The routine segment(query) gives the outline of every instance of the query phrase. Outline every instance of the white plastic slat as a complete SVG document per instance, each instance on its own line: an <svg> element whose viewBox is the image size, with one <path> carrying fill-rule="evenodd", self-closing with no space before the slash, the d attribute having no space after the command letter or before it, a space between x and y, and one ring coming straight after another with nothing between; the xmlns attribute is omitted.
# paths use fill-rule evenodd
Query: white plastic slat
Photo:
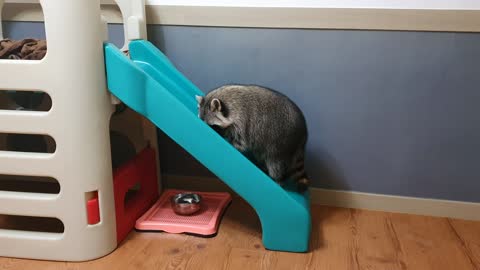
<svg viewBox="0 0 480 270"><path fill-rule="evenodd" d="M48 194L32 193L20 192L0 191L0 213L9 215L32 216L47 216L54 217L56 214L57 210L56 203L57 205L56 199L58 196L58 194Z"/></svg>
<svg viewBox="0 0 480 270"><path fill-rule="evenodd" d="M67 248L62 242L62 238L64 234L57 233L37 232L6 230L0 229L0 252L4 256L11 257L32 258L32 255L27 252L22 252L22 251L34 248L36 251L36 258L42 258L61 259L61 250Z"/></svg>
<svg viewBox="0 0 480 270"><path fill-rule="evenodd" d="M12 230L0 229L0 242L5 243L4 241L13 240L25 240L38 241L38 240L42 241L46 240L50 241L55 240L60 240L62 236L62 233L37 232L24 231Z"/></svg>
<svg viewBox="0 0 480 270"><path fill-rule="evenodd" d="M48 120L48 112L21 111L11 110L0 110L0 131L3 133L13 133L36 134L49 134L50 126L53 122Z"/></svg>
<svg viewBox="0 0 480 270"><path fill-rule="evenodd" d="M59 166L53 166L54 161L50 159L54 156L52 154L40 153L28 153L20 152L0 151L0 174L13 175L38 176L51 176L55 178L54 172L56 171L53 169Z"/></svg>
<svg viewBox="0 0 480 270"><path fill-rule="evenodd" d="M2 59L0 62L0 72L1 76L0 85L0 90L10 90L8 89L17 90L49 90L47 89L43 89L48 78L45 77L45 70L47 67L42 61L30 60L8 60ZM50 75L54 78L54 73Z"/></svg>

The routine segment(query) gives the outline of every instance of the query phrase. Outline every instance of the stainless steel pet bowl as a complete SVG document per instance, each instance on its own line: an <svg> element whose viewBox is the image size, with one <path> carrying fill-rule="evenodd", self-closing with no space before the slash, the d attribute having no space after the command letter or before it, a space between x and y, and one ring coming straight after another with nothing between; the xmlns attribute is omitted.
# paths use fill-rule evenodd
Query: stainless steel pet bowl
<svg viewBox="0 0 480 270"><path fill-rule="evenodd" d="M201 206L201 203L202 199L200 195L195 193L180 193L171 197L171 202L172 208L174 212L180 215L190 215L195 213L200 210Z"/></svg>

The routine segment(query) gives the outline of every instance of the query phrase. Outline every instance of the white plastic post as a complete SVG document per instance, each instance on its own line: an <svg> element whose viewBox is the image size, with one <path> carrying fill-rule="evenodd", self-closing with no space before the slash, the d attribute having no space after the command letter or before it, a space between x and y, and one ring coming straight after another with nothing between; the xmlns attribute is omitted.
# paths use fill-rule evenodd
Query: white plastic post
<svg viewBox="0 0 480 270"><path fill-rule="evenodd" d="M145 0L114 0L120 8L122 14L124 25L124 30L125 42L122 50L127 50L130 40L142 39L146 39L147 35L146 25L145 4Z"/></svg>
<svg viewBox="0 0 480 270"><path fill-rule="evenodd" d="M0 40L3 40L3 29L1 21L2 23L2 13L4 2L4 0L0 0Z"/></svg>
<svg viewBox="0 0 480 270"><path fill-rule="evenodd" d="M146 39L147 37L146 27L145 6L145 0L115 0L120 9L122 16L124 24L124 35L125 39L124 44L121 50L124 51L128 50L128 47L130 40L141 39ZM111 95L111 100L112 104L118 104L121 102L115 96Z"/></svg>
<svg viewBox="0 0 480 270"><path fill-rule="evenodd" d="M103 36L103 41L108 41L108 22L106 18L102 15L101 17ZM121 103L121 101L113 95L110 95L111 104L116 105Z"/></svg>
<svg viewBox="0 0 480 270"><path fill-rule="evenodd" d="M121 11L124 24L124 30L125 42L122 51L128 50L128 45L131 40L142 39L147 39L147 35L145 5L145 0L115 0ZM150 143L151 146L155 149L157 162L157 171L159 192L161 193L162 189L160 172L159 151L157 141L157 136L156 127L146 120L142 120L144 135ZM112 95L112 103L115 104L119 103L118 99Z"/></svg>

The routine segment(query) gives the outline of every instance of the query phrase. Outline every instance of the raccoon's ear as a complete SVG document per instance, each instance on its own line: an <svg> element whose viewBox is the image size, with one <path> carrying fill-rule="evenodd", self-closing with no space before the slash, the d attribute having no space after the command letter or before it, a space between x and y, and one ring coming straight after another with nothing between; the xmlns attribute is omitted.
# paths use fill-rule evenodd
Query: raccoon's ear
<svg viewBox="0 0 480 270"><path fill-rule="evenodd" d="M204 97L203 96L195 95L196 101L199 103L197 104L202 104L202 103L204 99Z"/></svg>
<svg viewBox="0 0 480 270"><path fill-rule="evenodd" d="M222 108L222 105L220 100L216 98L214 98L210 103L210 110L213 112L218 111L216 112L221 112Z"/></svg>

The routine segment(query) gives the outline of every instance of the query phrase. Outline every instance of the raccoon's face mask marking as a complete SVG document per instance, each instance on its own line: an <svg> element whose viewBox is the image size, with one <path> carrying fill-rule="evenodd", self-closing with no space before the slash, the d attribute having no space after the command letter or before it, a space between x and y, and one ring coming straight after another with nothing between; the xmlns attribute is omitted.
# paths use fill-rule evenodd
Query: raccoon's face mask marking
<svg viewBox="0 0 480 270"><path fill-rule="evenodd" d="M228 117L228 111L225 105L220 99L216 98L211 98L208 102L206 98L200 96L196 96L198 111L198 117L211 126L216 126L220 127L225 128L231 125L232 121Z"/></svg>

